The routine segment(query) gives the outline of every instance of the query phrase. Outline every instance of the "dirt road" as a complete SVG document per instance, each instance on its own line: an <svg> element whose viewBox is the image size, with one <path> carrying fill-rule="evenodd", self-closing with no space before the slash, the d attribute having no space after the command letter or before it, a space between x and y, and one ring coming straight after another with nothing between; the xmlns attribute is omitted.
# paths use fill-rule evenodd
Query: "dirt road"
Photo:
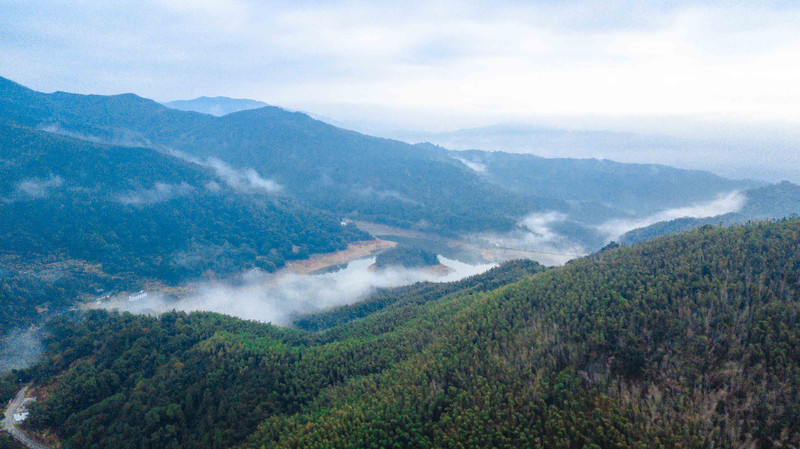
<svg viewBox="0 0 800 449"><path fill-rule="evenodd" d="M29 449L51 449L48 447L40 444L31 439L22 431L16 427L12 416L22 410L25 397L28 390L27 386L20 390L15 398L10 403L6 410L4 419L2 421L2 429L10 434L16 440Z"/></svg>

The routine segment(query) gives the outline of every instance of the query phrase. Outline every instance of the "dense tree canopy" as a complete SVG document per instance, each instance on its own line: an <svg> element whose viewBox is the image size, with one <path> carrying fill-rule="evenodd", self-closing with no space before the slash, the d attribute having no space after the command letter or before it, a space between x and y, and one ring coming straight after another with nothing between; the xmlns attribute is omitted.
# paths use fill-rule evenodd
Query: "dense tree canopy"
<svg viewBox="0 0 800 449"><path fill-rule="evenodd" d="M101 289L124 289L152 280L170 284L207 276L222 276L256 267L270 272L283 266L285 261L345 248L349 242L370 237L353 226L342 226L339 218L306 206L278 192L242 191L250 186L240 186L211 169L148 149L101 145L0 123L0 333L10 322L32 316L34 306L49 302L68 304L81 295Z"/></svg>
<svg viewBox="0 0 800 449"><path fill-rule="evenodd" d="M626 248L612 248L560 268L541 270L523 280L485 290L479 286L504 278L504 266L481 279L454 285L460 289L427 285L405 288L416 300L388 300L363 315L355 305L348 309L361 316L325 324L303 325L318 332L275 327L211 314L164 314L160 319L94 312L77 321L64 317L53 323L46 361L20 374L48 392L33 410L30 426L54 428L69 448L274 447L638 447L793 447L800 442L800 221L789 220L723 229L706 226L691 233ZM518 263L507 268L520 273Z"/></svg>
<svg viewBox="0 0 800 449"><path fill-rule="evenodd" d="M375 265L378 269L394 266L400 266L410 268L428 267L429 266L438 265L440 262L436 253L424 249L400 246L384 251L376 256Z"/></svg>
<svg viewBox="0 0 800 449"><path fill-rule="evenodd" d="M0 77L0 121L128 146L177 149L200 159L217 158L239 168L251 168L283 184L298 200L336 215L452 235L465 232L512 230L529 213L555 210L568 215L584 233L597 221L639 214L713 198L716 194L753 185L749 182L728 180L710 173L639 164L623 164L599 160L545 159L530 155L480 152L453 152L427 144L414 145L345 130L314 119L305 114L271 107L242 111L219 117L171 109L132 94L108 96L37 92ZM471 159L486 170L475 170L461 161Z"/></svg>

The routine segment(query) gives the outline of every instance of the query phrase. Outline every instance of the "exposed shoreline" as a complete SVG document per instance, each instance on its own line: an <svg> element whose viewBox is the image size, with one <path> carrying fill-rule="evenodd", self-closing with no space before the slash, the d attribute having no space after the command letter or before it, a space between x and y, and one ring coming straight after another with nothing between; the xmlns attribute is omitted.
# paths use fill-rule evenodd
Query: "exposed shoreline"
<svg viewBox="0 0 800 449"><path fill-rule="evenodd" d="M303 274L307 274L319 271L333 266L346 264L355 259L369 256L378 251L395 247L398 243L377 238L372 240L349 243L346 249L330 253L315 254L306 259L288 262L284 269L294 273Z"/></svg>

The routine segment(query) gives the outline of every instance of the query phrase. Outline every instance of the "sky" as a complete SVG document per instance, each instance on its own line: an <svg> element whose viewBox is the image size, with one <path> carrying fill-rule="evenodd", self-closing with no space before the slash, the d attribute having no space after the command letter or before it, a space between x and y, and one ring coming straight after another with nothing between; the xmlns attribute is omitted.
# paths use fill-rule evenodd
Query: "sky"
<svg viewBox="0 0 800 449"><path fill-rule="evenodd" d="M791 141L800 118L800 10L798 2L684 1L649 2L545 1L377 1L121 0L113 2L94 0L0 0L0 74L37 90L109 94L131 92L161 101L220 95L260 100L366 129L409 129L435 132L507 122L544 123L562 127L665 132L673 135L718 133L737 139L766 129Z"/></svg>

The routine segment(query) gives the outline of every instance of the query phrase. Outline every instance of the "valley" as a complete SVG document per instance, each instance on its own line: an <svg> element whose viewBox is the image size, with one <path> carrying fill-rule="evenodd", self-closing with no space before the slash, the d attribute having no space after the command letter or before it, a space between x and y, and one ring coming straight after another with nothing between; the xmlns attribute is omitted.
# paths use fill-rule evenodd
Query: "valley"
<svg viewBox="0 0 800 449"><path fill-rule="evenodd" d="M770 186L747 180L730 180L708 173L655 165L623 164L602 160L560 159L475 150L455 152L429 144L412 145L337 128L299 113L254 103L221 117L173 109L134 95L102 96L39 92L0 78L0 174L2 272L0 330L10 332L12 322L23 328L43 317L40 310L64 310L113 292L153 291L156 305L143 310L170 310L168 305L205 296L208 290L242 299L237 285L252 282L271 290L273 301L293 301L303 276L345 270L337 276L358 275L360 288L347 300L338 286L328 301L337 305L362 299L376 288L436 278L397 271L391 279L361 272L360 261L348 272L348 265L393 246L431 251L460 265L455 272L472 273L474 268L526 257L554 267L598 250L613 240L634 241L625 231L653 238L676 229L684 230L706 223L741 223L749 219L781 218L796 212L800 191L792 183ZM335 273L315 280L338 283ZM675 218L682 221L680 227L660 222Z"/></svg>
<svg viewBox="0 0 800 449"><path fill-rule="evenodd" d="M49 434L53 447L80 448L443 447L792 447L800 444L798 310L800 186L728 179L709 172L595 159L571 159L475 150L454 151L427 143L411 144L341 129L298 112L242 100L205 98L169 106L131 94L106 96L39 92L0 77L0 397L12 400L24 383L37 398L24 425L4 429L32 448L20 432Z"/></svg>
<svg viewBox="0 0 800 449"><path fill-rule="evenodd" d="M52 323L46 361L18 374L41 385L57 384L47 399L32 405L31 426L38 429L57 425L64 444L73 447L147 444L163 446L320 447L332 441L339 445L364 444L370 447L443 445L468 436L481 444L504 447L589 441L628 448L655 442L652 447L734 447L775 442L789 447L797 443L797 368L800 364L795 332L800 222L788 220L728 228L708 228L627 248L611 249L551 270L534 263L511 263L462 281L446 284L429 283L385 291L382 297L326 312L293 328L267 325L208 313L166 313L157 318L92 311L81 317L59 319ZM709 400L717 411L708 414Z"/></svg>
<svg viewBox="0 0 800 449"><path fill-rule="evenodd" d="M800 3L682 0L677 2L517 1L259 1L255 0L75 1L0 1L0 411L0 449L800 449L800 77Z"/></svg>
<svg viewBox="0 0 800 449"><path fill-rule="evenodd" d="M356 221L355 223L360 230L390 240L395 240L412 247L418 246L422 247L433 248L448 256L470 263L477 263L481 262L498 263L516 259L528 259L535 260L546 265L561 265L572 258L584 256L586 253L538 250L534 247L523 248L509 246L517 243L520 247L525 245L518 242L500 242L496 236L475 234L476 235L464 235L457 238L451 238L431 233L394 227L375 223Z"/></svg>

